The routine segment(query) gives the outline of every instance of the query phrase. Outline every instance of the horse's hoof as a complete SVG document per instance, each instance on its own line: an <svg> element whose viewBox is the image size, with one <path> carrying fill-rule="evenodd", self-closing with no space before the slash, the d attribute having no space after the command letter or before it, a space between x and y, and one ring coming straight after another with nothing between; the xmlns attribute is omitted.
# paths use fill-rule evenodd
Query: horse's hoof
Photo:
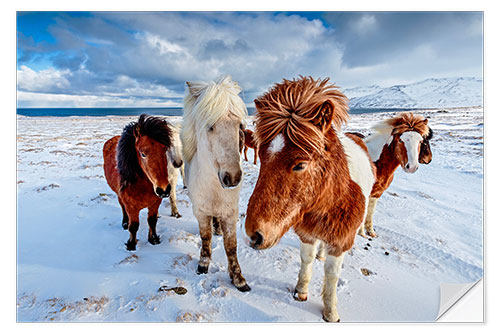
<svg viewBox="0 0 500 333"><path fill-rule="evenodd" d="M183 216L181 215L177 212L176 213L172 213L171 216L176 218L180 218Z"/></svg>
<svg viewBox="0 0 500 333"><path fill-rule="evenodd" d="M293 294L293 297L295 300L300 302L307 301L307 293L301 293L296 290L295 290Z"/></svg>
<svg viewBox="0 0 500 333"><path fill-rule="evenodd" d="M160 238L160 237L156 235L157 236L148 237L148 242L153 245L156 245L161 243Z"/></svg>
<svg viewBox="0 0 500 333"><path fill-rule="evenodd" d="M122 222L122 228L125 230L129 229L128 228L128 222Z"/></svg>
<svg viewBox="0 0 500 333"><path fill-rule="evenodd" d="M335 321L331 321L325 318L324 314L322 317L322 319L326 322L338 322L336 323L340 322L340 318Z"/></svg>
<svg viewBox="0 0 500 333"><path fill-rule="evenodd" d="M368 231L367 233L369 237L376 238L379 236L373 231Z"/></svg>
<svg viewBox="0 0 500 333"><path fill-rule="evenodd" d="M242 292L246 292L251 291L251 288L247 285L249 284L245 284L245 285L239 287L235 285L235 286L238 290Z"/></svg>
<svg viewBox="0 0 500 333"><path fill-rule="evenodd" d="M124 244L126 245L128 251L135 251L136 249L136 243L134 242L128 241Z"/></svg>
<svg viewBox="0 0 500 333"><path fill-rule="evenodd" d="M198 265L197 269L197 273L198 275L203 274L207 274L208 272L208 266L204 266Z"/></svg>

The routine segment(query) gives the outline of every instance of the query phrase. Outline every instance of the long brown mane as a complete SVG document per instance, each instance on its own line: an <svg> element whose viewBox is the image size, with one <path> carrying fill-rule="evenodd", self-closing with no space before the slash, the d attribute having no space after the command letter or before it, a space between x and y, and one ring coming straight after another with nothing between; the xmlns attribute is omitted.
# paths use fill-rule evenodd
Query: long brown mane
<svg viewBox="0 0 500 333"><path fill-rule="evenodd" d="M333 110L333 124L338 128L348 120L348 98L334 85L329 83L329 78L322 80L315 80L311 77L301 77L291 80L284 79L281 83L276 84L266 93L254 101L258 110L256 117L256 129L255 136L258 146L268 143L277 135L281 133L290 139L290 141L302 150L308 153L315 151L320 152L324 146L324 136L320 129L322 118L321 114L327 110Z"/></svg>
<svg viewBox="0 0 500 333"><path fill-rule="evenodd" d="M425 138L429 135L429 128L427 122L423 116L415 115L411 112L407 112L395 117L387 120L387 124L393 128L391 134L394 135L401 134L408 131L414 131L418 132L421 136Z"/></svg>

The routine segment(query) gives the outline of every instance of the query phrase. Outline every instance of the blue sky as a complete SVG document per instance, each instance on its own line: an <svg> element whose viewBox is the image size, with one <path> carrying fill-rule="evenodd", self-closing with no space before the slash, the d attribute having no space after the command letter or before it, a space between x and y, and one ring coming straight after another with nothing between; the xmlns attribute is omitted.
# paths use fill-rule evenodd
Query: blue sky
<svg viewBox="0 0 500 333"><path fill-rule="evenodd" d="M473 12L17 12L17 87L18 107L146 107L179 106L182 102L186 81L211 80L223 74L231 74L244 90L243 97L249 105L256 96L264 92L275 82L300 75L310 75L314 77L329 77L341 87L405 84L433 77L482 76L483 36L483 13Z"/></svg>

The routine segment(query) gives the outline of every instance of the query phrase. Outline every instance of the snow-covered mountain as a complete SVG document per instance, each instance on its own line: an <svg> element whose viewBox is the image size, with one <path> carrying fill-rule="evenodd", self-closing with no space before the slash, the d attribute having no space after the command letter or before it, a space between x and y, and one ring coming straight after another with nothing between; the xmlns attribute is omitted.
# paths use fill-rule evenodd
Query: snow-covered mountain
<svg viewBox="0 0 500 333"><path fill-rule="evenodd" d="M350 108L427 108L450 107L483 106L483 79L472 77L461 77L459 78L443 78L437 79L433 78L406 85L397 85L385 88L375 85L364 87L349 88L344 90L345 95L350 98Z"/></svg>

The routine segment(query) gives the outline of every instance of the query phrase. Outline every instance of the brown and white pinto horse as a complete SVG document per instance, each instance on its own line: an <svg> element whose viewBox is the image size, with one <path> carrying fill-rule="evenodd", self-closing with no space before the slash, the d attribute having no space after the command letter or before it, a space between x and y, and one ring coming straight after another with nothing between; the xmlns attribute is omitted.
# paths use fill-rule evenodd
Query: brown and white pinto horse
<svg viewBox="0 0 500 333"><path fill-rule="evenodd" d="M247 154L247 152L249 148L254 149L254 160L253 164L256 164L258 155L258 147L253 136L255 134L250 130L245 128L244 133L245 136L244 141L244 155L245 161L248 161Z"/></svg>
<svg viewBox="0 0 500 333"><path fill-rule="evenodd" d="M348 120L348 100L336 87L326 80L315 80L310 77L302 77L292 80L284 80L255 101L257 111L256 136L261 163L260 171L254 191L249 201L245 226L250 246L256 249L266 249L272 247L292 227L301 239L301 266L294 296L295 300L306 301L314 259L320 242L326 243L327 257L325 261L325 280L323 288L323 318L327 321L338 321L336 289L345 252L352 247L356 233L364 219L369 196L375 177L373 165L362 140L355 141L340 132L340 125Z"/></svg>
<svg viewBox="0 0 500 333"><path fill-rule="evenodd" d="M428 164L432 159L432 153L430 147L429 141L432 137L432 131L428 126L428 120L412 113L402 113L402 114L377 124L374 128L376 132L364 139L369 151L370 155L376 166L377 172L377 178L370 195L368 211L364 225L359 229L359 234L363 236L377 237L373 227L373 217L376 204L378 200L384 192L390 186L396 170L400 165L404 171L410 173L414 173L418 168L420 163Z"/></svg>
<svg viewBox="0 0 500 333"><path fill-rule="evenodd" d="M113 137L104 144L103 151L105 176L108 184L117 195L123 214L122 227L129 230L130 236L126 244L128 251L135 250L137 242L136 236L139 226L139 212L144 208L148 207L148 215L149 233L148 240L152 245L160 244L160 239L156 232L156 227L158 216L158 210L163 198L169 196L171 189L168 179L167 162L167 152L171 147L171 130L167 122L159 118L142 114L136 122L132 122L124 128L122 135Z"/></svg>

